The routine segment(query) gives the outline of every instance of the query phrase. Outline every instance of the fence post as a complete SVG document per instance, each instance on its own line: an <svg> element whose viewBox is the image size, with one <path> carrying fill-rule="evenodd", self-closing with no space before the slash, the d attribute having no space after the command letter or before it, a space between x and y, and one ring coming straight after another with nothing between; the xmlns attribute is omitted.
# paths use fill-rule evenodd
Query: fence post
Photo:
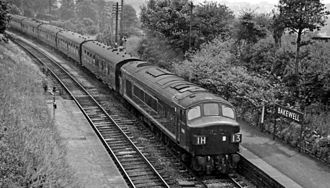
<svg viewBox="0 0 330 188"><path fill-rule="evenodd" d="M276 118L277 120L276 106L275 104L274 109L274 118L273 131L273 140L275 140L276 128L276 120L277 122Z"/></svg>
<svg viewBox="0 0 330 188"><path fill-rule="evenodd" d="M264 130L264 123L265 109L265 103L263 102L262 106L261 119L260 124L261 122L261 132L265 131Z"/></svg>

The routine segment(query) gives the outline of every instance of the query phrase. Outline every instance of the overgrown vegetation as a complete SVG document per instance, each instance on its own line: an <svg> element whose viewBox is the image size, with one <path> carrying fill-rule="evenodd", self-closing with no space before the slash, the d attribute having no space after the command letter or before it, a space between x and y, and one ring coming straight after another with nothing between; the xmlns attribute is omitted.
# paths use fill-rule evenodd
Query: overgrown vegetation
<svg viewBox="0 0 330 188"><path fill-rule="evenodd" d="M32 62L28 56L24 54L16 47L12 43L6 44L0 43L0 135L0 187L74 187L75 181L65 159L65 150L61 142L56 129L48 112L48 108L46 102L42 89L42 76L36 67L32 66Z"/></svg>
<svg viewBox="0 0 330 188"><path fill-rule="evenodd" d="M310 1L286 0L280 1L279 10L268 14L257 14L249 10L245 10L236 18L232 18L230 11L223 5L218 5L214 3L204 3L195 6L192 13L193 17L192 22L189 21L191 14L187 9L189 3L185 0L149 0L141 12L142 24L147 31L147 37L140 46L139 51L142 57L173 71L189 80L202 86L232 102L237 107L238 115L252 125L259 126L261 107L264 103L267 107L266 123L262 130L274 132L276 136L283 139L294 146L298 146L309 151L330 162L330 150L327 146L327 137L330 133L328 122L330 116L329 111L330 99L330 69L328 53L329 44L321 41L311 40L317 34L317 30L324 24L324 20L329 13L325 10L324 5L317 0ZM306 115L303 127L279 118L276 131L272 126L274 121L272 105L276 103L302 112ZM223 30L211 30L218 25L210 21L208 30L215 31L211 33L201 32L202 28L193 24L207 24L204 18L211 18L219 24L226 23ZM199 45L192 44L189 51L188 38L194 35L195 30L199 32L197 37L207 39ZM200 9L206 10L203 15L197 14ZM192 29L191 34L188 30L191 23ZM211 6L218 14L213 13ZM309 14L314 14L312 20ZM181 43L184 47L178 47ZM306 9L311 11L302 11ZM310 143L308 147L306 143Z"/></svg>
<svg viewBox="0 0 330 188"><path fill-rule="evenodd" d="M9 21L10 18L8 14L9 10L8 3L5 1L0 0L0 42L7 42L7 39L4 34L7 27L7 25Z"/></svg>

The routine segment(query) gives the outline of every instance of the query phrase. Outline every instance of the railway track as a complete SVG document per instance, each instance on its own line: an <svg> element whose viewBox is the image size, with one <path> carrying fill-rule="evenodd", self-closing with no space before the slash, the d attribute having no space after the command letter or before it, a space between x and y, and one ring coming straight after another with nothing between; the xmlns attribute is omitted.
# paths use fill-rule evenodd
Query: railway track
<svg viewBox="0 0 330 188"><path fill-rule="evenodd" d="M48 67L50 72L53 74L75 101L90 123L110 155L117 165L118 168L121 172L129 186L134 187L170 187L165 180L156 169L148 160L125 132L125 131L121 129L117 122L123 123L119 117L112 118L103 108L89 93L82 85L78 82L65 70L56 62L43 53L31 46L19 40L15 40L16 43L33 56L35 60Z"/></svg>

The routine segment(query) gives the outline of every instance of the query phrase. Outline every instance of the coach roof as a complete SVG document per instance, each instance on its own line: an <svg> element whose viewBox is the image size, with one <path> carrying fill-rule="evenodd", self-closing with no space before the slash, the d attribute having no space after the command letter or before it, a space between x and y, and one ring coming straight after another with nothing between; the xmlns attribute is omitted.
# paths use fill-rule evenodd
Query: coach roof
<svg viewBox="0 0 330 188"><path fill-rule="evenodd" d="M42 24L39 28L39 30L43 31L47 31L47 32L55 34L59 31L65 30L64 29L59 27L47 24Z"/></svg>
<svg viewBox="0 0 330 188"><path fill-rule="evenodd" d="M79 44L83 42L84 41L88 40L92 40L91 38L87 37L71 31L65 30L58 32L58 37L64 39L69 40L67 41L72 41Z"/></svg>
<svg viewBox="0 0 330 188"><path fill-rule="evenodd" d="M22 20L22 24L25 24L23 25L28 24L30 26L35 27L35 28L44 23L42 23L42 22L30 19L24 19Z"/></svg>
<svg viewBox="0 0 330 188"><path fill-rule="evenodd" d="M102 43L95 41L88 41L83 44L83 48L85 48L92 52L93 52L109 60L113 63L118 63L125 60L130 59L138 59L127 54L125 50L121 50L116 48L113 48Z"/></svg>

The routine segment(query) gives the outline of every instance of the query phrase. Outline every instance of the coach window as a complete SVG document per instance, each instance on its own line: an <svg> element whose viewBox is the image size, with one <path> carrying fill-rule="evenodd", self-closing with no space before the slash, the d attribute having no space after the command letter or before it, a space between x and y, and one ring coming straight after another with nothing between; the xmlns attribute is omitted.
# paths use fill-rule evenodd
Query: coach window
<svg viewBox="0 0 330 188"><path fill-rule="evenodd" d="M90 56L92 57L92 60L94 64L98 67L99 67L99 62L97 60L96 62L95 55Z"/></svg>
<svg viewBox="0 0 330 188"><path fill-rule="evenodd" d="M134 86L134 95L138 98L143 102L144 102L144 93L141 89L136 86Z"/></svg>
<svg viewBox="0 0 330 188"><path fill-rule="evenodd" d="M104 72L105 71L104 62L102 61L100 61L101 67L101 71Z"/></svg>
<svg viewBox="0 0 330 188"><path fill-rule="evenodd" d="M157 100L150 95L146 93L145 94L145 103L154 110L157 111Z"/></svg>
<svg viewBox="0 0 330 188"><path fill-rule="evenodd" d="M105 69L104 70L105 74L108 74L108 67L104 60L102 60L102 62L104 65Z"/></svg>
<svg viewBox="0 0 330 188"><path fill-rule="evenodd" d="M110 75L111 71L110 73L111 69L110 64L107 64L108 68L108 75Z"/></svg>
<svg viewBox="0 0 330 188"><path fill-rule="evenodd" d="M200 106L196 106L188 110L187 116L188 120L192 120L201 116L201 111Z"/></svg>
<svg viewBox="0 0 330 188"><path fill-rule="evenodd" d="M218 103L205 103L204 106L204 116L218 116L220 115L219 111L219 107Z"/></svg>

